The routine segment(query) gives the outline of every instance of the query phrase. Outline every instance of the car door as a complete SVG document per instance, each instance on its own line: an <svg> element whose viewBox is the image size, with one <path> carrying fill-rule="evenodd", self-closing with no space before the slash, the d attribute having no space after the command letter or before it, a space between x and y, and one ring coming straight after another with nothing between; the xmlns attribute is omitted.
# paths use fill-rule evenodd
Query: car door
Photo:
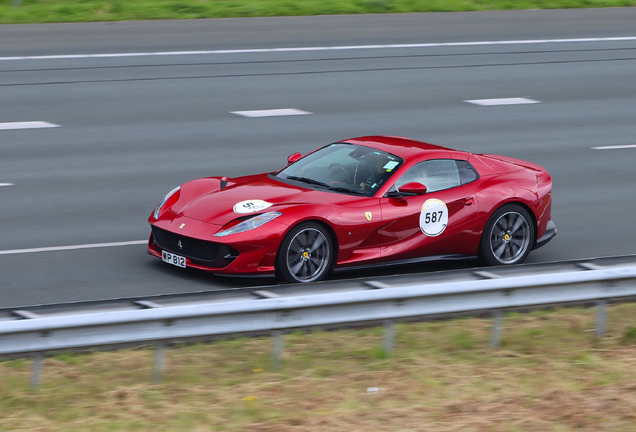
<svg viewBox="0 0 636 432"><path fill-rule="evenodd" d="M380 234L382 259L388 258L398 260L445 254L476 254L476 242L473 235L474 225L477 218L479 204L476 197L476 186L474 182L478 177L477 173L465 160L458 161L451 159L434 159L421 162L412 167L398 179L385 197L381 198L381 206L383 225ZM414 196L399 196L399 187L410 182L417 182L427 186L427 191L424 195Z"/></svg>

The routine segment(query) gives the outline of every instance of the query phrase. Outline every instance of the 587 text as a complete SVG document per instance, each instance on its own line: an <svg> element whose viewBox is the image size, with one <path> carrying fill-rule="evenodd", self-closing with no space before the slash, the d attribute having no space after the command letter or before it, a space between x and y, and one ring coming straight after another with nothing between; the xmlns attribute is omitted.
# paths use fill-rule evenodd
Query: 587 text
<svg viewBox="0 0 636 432"><path fill-rule="evenodd" d="M435 212L429 212L425 213L425 217L424 219L426 224L433 223L435 223L442 220L443 211L437 211Z"/></svg>

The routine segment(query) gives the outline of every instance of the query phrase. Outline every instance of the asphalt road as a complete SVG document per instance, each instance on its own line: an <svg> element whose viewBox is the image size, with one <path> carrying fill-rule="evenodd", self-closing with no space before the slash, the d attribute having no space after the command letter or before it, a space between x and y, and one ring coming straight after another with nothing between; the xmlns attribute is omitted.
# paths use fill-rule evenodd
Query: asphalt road
<svg viewBox="0 0 636 432"><path fill-rule="evenodd" d="M535 162L549 169L554 181L553 217L559 236L547 246L530 254L529 263L636 253L635 148L595 150L599 146L636 145L636 40L607 40L636 36L636 8L613 9L277 18L151 22L0 26L0 185L0 210L0 307L192 291L273 283L270 279L227 278L174 268L146 255L143 244L16 254L15 250L144 240L148 235L147 215L168 190L190 179L212 175L234 176L274 170L284 165L288 153L305 152L337 140L369 134L402 135L472 152L501 154ZM247 118L231 113L235 111L296 108L313 114L298 116ZM541 103L480 107L465 100L528 97ZM382 275L457 267L443 263L424 266L404 266L364 273ZM60 127L2 131L2 123L44 120ZM358 277L363 273L349 273L338 277ZM471 43L504 40L512 43Z"/></svg>

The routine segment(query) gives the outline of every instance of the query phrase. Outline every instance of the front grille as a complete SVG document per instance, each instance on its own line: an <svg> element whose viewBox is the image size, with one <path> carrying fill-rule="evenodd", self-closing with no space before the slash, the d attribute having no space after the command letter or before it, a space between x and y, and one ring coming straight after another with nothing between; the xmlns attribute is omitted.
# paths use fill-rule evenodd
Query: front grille
<svg viewBox="0 0 636 432"><path fill-rule="evenodd" d="M230 264L238 255L238 251L226 245L197 239L179 235L152 225L152 232L155 241L160 248L173 253L184 256L190 259L192 263L208 267L223 268Z"/></svg>

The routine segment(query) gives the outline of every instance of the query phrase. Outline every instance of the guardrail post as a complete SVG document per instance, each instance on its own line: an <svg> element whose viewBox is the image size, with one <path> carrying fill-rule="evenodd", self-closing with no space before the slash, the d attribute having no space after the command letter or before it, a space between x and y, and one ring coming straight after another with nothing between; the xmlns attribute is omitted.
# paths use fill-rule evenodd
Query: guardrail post
<svg viewBox="0 0 636 432"><path fill-rule="evenodd" d="M596 301L597 310L596 329L596 333L597 337L605 337L606 333L607 308L607 304L606 300L600 300Z"/></svg>
<svg viewBox="0 0 636 432"><path fill-rule="evenodd" d="M165 364L165 342L160 342L156 344L155 355L155 365L153 377L153 382L156 384L161 382L164 368Z"/></svg>
<svg viewBox="0 0 636 432"><path fill-rule="evenodd" d="M277 369L280 367L282 352L283 354L284 342L282 331L278 330L272 332L273 342L272 363L274 368Z"/></svg>
<svg viewBox="0 0 636 432"><path fill-rule="evenodd" d="M384 320L384 332L383 349L386 355L391 353L393 349L395 335L394 320Z"/></svg>
<svg viewBox="0 0 636 432"><path fill-rule="evenodd" d="M40 352L33 353L33 361L32 374L30 386L32 391L36 391L39 389L43 365L42 365L44 353Z"/></svg>
<svg viewBox="0 0 636 432"><path fill-rule="evenodd" d="M501 336L503 324L503 315L501 310L497 310L492 312L493 324L491 336L490 345L492 348L496 348L500 346L501 340Z"/></svg>

